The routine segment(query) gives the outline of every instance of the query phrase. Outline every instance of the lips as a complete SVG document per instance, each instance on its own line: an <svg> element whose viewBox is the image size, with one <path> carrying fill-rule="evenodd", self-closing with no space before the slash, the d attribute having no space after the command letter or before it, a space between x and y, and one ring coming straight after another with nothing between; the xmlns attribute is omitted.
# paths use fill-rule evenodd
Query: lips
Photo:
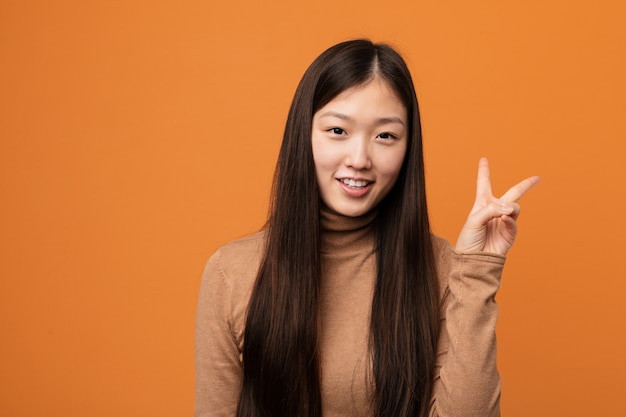
<svg viewBox="0 0 626 417"><path fill-rule="evenodd" d="M338 178L337 181L342 192L347 196L351 198L359 198L364 196L369 193L372 188L374 181L364 180L366 179L342 178Z"/></svg>
<svg viewBox="0 0 626 417"><path fill-rule="evenodd" d="M371 181L358 179L359 180L357 180L350 178L343 178L338 180L345 185L349 186L350 188L359 189L365 187L371 183Z"/></svg>

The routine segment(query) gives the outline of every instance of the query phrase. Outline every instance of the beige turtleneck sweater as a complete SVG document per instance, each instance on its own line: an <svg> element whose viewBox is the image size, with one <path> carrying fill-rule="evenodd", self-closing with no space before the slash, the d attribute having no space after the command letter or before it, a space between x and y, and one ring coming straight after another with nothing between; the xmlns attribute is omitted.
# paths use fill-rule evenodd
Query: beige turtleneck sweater
<svg viewBox="0 0 626 417"><path fill-rule="evenodd" d="M504 263L504 257L486 253L457 253L442 239L434 238L434 247L441 287L441 310L442 330L440 335L435 383L430 415L444 417L499 417L500 380L496 367L496 347L495 332L497 309L494 298ZM371 417L371 386L367 378L367 356L369 320L376 270L371 225L375 214L352 218L323 212L320 352L321 370L322 408L324 417L353 416ZM197 417L218 416L235 417L241 382L241 353L246 310L262 254L264 237L261 232L224 245L209 259L203 275L197 307L196 334L196 382L195 413Z"/></svg>

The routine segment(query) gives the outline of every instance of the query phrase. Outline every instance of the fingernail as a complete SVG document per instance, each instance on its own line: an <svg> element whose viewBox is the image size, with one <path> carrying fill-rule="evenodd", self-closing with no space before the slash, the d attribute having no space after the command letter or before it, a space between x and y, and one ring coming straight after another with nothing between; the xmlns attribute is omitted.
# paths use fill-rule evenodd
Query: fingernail
<svg viewBox="0 0 626 417"><path fill-rule="evenodd" d="M507 214L512 212L513 210L513 208L511 207L507 207L508 206L504 205L505 204L501 205L501 212L503 213L507 213Z"/></svg>

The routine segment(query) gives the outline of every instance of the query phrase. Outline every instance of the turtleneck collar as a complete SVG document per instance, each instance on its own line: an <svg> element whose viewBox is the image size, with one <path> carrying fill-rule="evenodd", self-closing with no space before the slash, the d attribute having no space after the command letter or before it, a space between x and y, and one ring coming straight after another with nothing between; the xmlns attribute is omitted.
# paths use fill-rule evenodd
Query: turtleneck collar
<svg viewBox="0 0 626 417"><path fill-rule="evenodd" d="M339 252L348 253L365 250L366 248L373 249L374 234L373 233L373 224L377 214L377 209L373 210L363 215L356 217L345 216L331 211L326 207L322 206L320 213L320 218L322 233L322 253L328 253L330 254Z"/></svg>

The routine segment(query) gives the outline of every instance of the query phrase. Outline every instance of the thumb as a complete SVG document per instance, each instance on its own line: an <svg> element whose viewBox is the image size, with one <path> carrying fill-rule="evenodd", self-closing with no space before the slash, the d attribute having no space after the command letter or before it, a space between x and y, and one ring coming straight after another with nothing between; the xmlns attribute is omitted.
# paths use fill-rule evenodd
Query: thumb
<svg viewBox="0 0 626 417"><path fill-rule="evenodd" d="M490 220L504 216L510 216L515 219L519 213L519 206L514 203L497 200L485 206L474 212L469 216L468 221L475 226L482 226L487 224Z"/></svg>

